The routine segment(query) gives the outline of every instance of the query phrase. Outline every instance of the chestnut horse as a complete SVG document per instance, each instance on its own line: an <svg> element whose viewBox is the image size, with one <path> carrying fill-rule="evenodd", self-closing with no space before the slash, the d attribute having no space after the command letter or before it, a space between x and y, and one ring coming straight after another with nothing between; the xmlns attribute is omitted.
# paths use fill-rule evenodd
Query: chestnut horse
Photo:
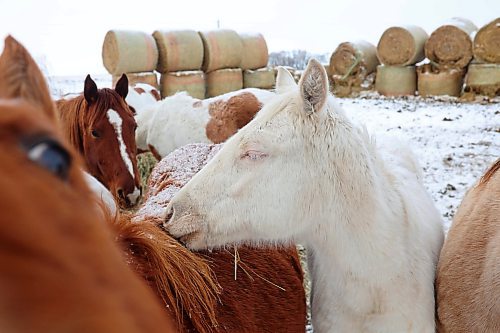
<svg viewBox="0 0 500 333"><path fill-rule="evenodd" d="M55 108L42 75L27 51L11 37L6 38L4 51L0 58L0 161L0 209L2 213L0 239L0 331L13 333L30 332L174 332L173 326L155 296L126 264L120 251L113 240L114 236L108 226L100 221L101 216L95 208L94 196L85 183L78 158L56 129Z"/></svg>
<svg viewBox="0 0 500 333"><path fill-rule="evenodd" d="M455 216L440 255L436 280L437 302L438 332L449 333L483 332L488 333L500 332L500 159L497 159L476 185L467 192Z"/></svg>
<svg viewBox="0 0 500 333"><path fill-rule="evenodd" d="M135 131L137 126L132 112L125 101L128 91L128 79L124 74L117 83L115 89L99 89L88 74L85 81L83 95L68 100L62 99L56 102L65 137L83 157L88 171L111 191L122 208L127 208L136 204L141 194L140 180L136 160L136 154Z"/></svg>

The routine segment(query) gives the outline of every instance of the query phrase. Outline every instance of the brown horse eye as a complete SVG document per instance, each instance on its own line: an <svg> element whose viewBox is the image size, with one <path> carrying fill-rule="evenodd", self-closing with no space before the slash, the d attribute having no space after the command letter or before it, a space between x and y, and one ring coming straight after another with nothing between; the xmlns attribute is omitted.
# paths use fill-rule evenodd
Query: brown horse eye
<svg viewBox="0 0 500 333"><path fill-rule="evenodd" d="M94 128L91 132L91 134L94 138L98 138L100 137L100 133L96 130Z"/></svg>
<svg viewBox="0 0 500 333"><path fill-rule="evenodd" d="M68 178L71 165L71 158L69 153L56 141L49 138L41 138L33 142L32 142L25 148L29 159L53 174L62 180L66 181Z"/></svg>

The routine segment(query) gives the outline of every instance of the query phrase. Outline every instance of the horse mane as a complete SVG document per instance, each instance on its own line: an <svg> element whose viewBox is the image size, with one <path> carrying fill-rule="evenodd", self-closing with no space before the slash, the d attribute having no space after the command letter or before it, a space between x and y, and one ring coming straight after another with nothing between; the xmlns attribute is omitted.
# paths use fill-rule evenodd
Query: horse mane
<svg viewBox="0 0 500 333"><path fill-rule="evenodd" d="M97 121L106 116L106 111L112 108L112 104L122 104L123 109L128 111L133 115L124 100L112 89L106 88L98 89L98 97L90 106L82 94L71 99L59 99L56 103L64 134L71 144L81 153L83 153L83 147L82 134L85 128L84 124L88 123L92 124ZM102 110L102 112L95 112L95 110Z"/></svg>
<svg viewBox="0 0 500 333"><path fill-rule="evenodd" d="M57 122L57 117L55 105L50 96L48 85L45 80L37 65L29 53L25 52L25 48L10 35L5 40L5 47L0 59L0 98L21 98L26 101L35 106L40 107L43 111L53 122Z"/></svg>
<svg viewBox="0 0 500 333"><path fill-rule="evenodd" d="M487 183L500 168L500 158L493 163L493 164L486 172L481 178L479 182L479 185L483 185Z"/></svg>
<svg viewBox="0 0 500 333"><path fill-rule="evenodd" d="M188 319L196 330L201 333L210 333L217 326L216 311L215 311L219 290L215 277L207 262L181 245L164 231L158 224L162 223L153 219L131 220L132 215L125 214L111 223L119 244L122 248L128 265L142 276L163 301L176 318L178 327L183 327L184 320Z"/></svg>

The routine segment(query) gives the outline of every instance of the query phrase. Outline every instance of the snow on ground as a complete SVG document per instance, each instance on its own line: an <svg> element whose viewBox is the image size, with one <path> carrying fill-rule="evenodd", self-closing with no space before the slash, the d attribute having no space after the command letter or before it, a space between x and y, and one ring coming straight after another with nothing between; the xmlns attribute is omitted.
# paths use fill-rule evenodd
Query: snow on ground
<svg viewBox="0 0 500 333"><path fill-rule="evenodd" d="M358 98L343 98L338 100L352 120L364 123L371 132L384 132L406 141L411 145L423 168L424 182L442 215L447 230L457 208L465 193L494 161L500 157L500 101L484 103L462 103L453 98L446 98L435 100L416 97L402 98L387 98L371 93ZM52 94L56 99L70 93L78 93L83 91L84 77L50 77L49 84ZM93 77L99 88L111 86L111 77L107 75Z"/></svg>

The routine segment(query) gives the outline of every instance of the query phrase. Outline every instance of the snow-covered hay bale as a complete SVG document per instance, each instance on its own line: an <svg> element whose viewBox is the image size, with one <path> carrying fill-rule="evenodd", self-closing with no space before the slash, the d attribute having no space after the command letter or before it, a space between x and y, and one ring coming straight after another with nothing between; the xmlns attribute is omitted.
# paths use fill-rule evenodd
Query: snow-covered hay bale
<svg viewBox="0 0 500 333"><path fill-rule="evenodd" d="M246 88L272 89L275 84L275 74L273 68L262 68L255 70L243 70L243 87Z"/></svg>
<svg viewBox="0 0 500 333"><path fill-rule="evenodd" d="M432 33L425 44L425 53L426 57L442 69L445 68L463 68L467 66L472 58L473 45L471 35L477 31L477 27L469 20L461 18L453 18L448 23L441 26Z"/></svg>
<svg viewBox="0 0 500 333"><path fill-rule="evenodd" d="M464 70L458 69L452 69L441 71L430 64L426 64L417 68L417 82L419 95L424 97L429 96L441 96L445 95L457 97L461 95L463 84L464 74Z"/></svg>
<svg viewBox="0 0 500 333"><path fill-rule="evenodd" d="M246 71L248 69L253 70L265 67L269 64L268 63L269 57L267 44L263 35L259 33L257 34L240 34L242 45L242 58L241 63L239 67Z"/></svg>
<svg viewBox="0 0 500 333"><path fill-rule="evenodd" d="M376 47L371 43L364 41L357 41L355 42L344 42L340 44L332 54L330 58L329 68L328 72L332 83L332 91L337 95L349 95L354 88L359 88L365 80L369 74L375 71L379 62L377 56Z"/></svg>
<svg viewBox="0 0 500 333"><path fill-rule="evenodd" d="M220 69L231 68L236 68L240 66L242 59L242 54L243 48L240 36L234 30L213 30L215 31L199 32L204 46L204 56L202 68L204 72L209 72Z"/></svg>
<svg viewBox="0 0 500 333"><path fill-rule="evenodd" d="M173 95L178 92L185 91L191 96L198 99L204 99L206 94L205 81L205 74L201 71L178 71L180 72L163 73L160 80L161 86L161 94L162 98Z"/></svg>
<svg viewBox="0 0 500 333"><path fill-rule="evenodd" d="M104 66L110 74L119 75L123 73L130 73L151 72L156 68L158 59L158 50L154 39L151 35L138 31L111 30L106 33L103 44L102 51L102 57Z"/></svg>
<svg viewBox="0 0 500 333"><path fill-rule="evenodd" d="M500 64L480 64L474 63L469 65L467 74L466 79L466 87L474 92L479 94L491 96L495 96L500 95Z"/></svg>
<svg viewBox="0 0 500 333"><path fill-rule="evenodd" d="M376 91L381 94L387 96L395 96L414 95L417 87L417 79L415 66L391 66L379 65L377 68L377 72L375 84Z"/></svg>
<svg viewBox="0 0 500 333"><path fill-rule="evenodd" d="M153 33L159 52L159 57L157 69L160 73L183 71L200 70L203 62L204 50L203 43L199 34L195 30L163 31L158 30Z"/></svg>
<svg viewBox="0 0 500 333"><path fill-rule="evenodd" d="M425 58L424 49L425 42L428 38L428 34L421 27L410 25L409 26L391 27L385 30L380 39L377 48L377 53L380 63L391 66L402 66L413 65Z"/></svg>
<svg viewBox="0 0 500 333"><path fill-rule="evenodd" d="M207 97L213 97L234 91L239 90L243 88L243 79L242 70L239 68L234 68L232 69L222 69L210 72L206 74L207 90Z"/></svg>
<svg viewBox="0 0 500 333"><path fill-rule="evenodd" d="M480 29L475 36L473 44L473 50L474 56L477 61L491 63L500 63L500 18L498 18L488 24L487 24Z"/></svg>
<svg viewBox="0 0 500 333"><path fill-rule="evenodd" d="M159 86L157 76L155 72L147 72L143 73L125 73L127 76L129 83L130 86L134 86L135 84L142 83L150 85L158 89L159 89ZM112 85L115 86L116 82L120 79L121 75L112 75Z"/></svg>

